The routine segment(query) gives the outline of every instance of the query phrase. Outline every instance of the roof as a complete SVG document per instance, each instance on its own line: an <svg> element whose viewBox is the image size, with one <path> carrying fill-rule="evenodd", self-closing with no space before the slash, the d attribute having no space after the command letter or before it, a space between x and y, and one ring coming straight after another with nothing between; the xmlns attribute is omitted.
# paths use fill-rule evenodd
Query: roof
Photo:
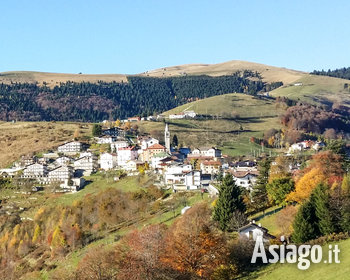
<svg viewBox="0 0 350 280"><path fill-rule="evenodd" d="M268 232L268 229L264 227L260 226L255 223L250 223L238 229L238 232L240 232L250 227L258 228L265 232Z"/></svg>
<svg viewBox="0 0 350 280"><path fill-rule="evenodd" d="M123 150L134 150L135 148L135 146L131 146L127 147L122 147L118 149L118 151Z"/></svg>
<svg viewBox="0 0 350 280"><path fill-rule="evenodd" d="M163 152L158 153L152 156L155 158L165 158L169 156L170 155L166 152L165 152L161 151Z"/></svg>
<svg viewBox="0 0 350 280"><path fill-rule="evenodd" d="M240 178L242 178L250 174L250 175L257 176L259 175L259 172L257 171L233 171L229 172L235 177Z"/></svg>
<svg viewBox="0 0 350 280"><path fill-rule="evenodd" d="M203 161L202 164L205 165L220 165L221 167L221 162L217 161Z"/></svg>
<svg viewBox="0 0 350 280"><path fill-rule="evenodd" d="M165 147L159 144L154 144L149 147L147 148L150 149L165 149Z"/></svg>
<svg viewBox="0 0 350 280"><path fill-rule="evenodd" d="M275 239L276 237L268 233L268 229L264 227L258 225L254 223L249 223L251 224L248 224L238 229L238 232L240 232L251 227L261 229L263 232L263 236L266 238L271 239Z"/></svg>

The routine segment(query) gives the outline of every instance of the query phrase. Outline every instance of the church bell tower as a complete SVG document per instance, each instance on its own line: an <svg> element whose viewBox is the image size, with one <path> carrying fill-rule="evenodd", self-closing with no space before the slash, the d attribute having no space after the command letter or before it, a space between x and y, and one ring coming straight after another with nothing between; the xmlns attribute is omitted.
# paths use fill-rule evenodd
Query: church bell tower
<svg viewBox="0 0 350 280"><path fill-rule="evenodd" d="M170 150L170 133L168 123L165 123L165 133L164 135L165 143L166 150L168 153L172 152Z"/></svg>

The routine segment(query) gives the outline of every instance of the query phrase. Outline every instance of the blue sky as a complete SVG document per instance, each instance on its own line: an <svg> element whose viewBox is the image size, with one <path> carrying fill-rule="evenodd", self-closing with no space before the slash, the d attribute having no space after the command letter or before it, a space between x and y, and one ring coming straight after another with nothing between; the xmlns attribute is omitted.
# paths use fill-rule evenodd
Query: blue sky
<svg viewBox="0 0 350 280"><path fill-rule="evenodd" d="M123 0L2 0L0 4L0 72L6 71L23 70L75 73L138 73L160 67L191 63L216 63L231 60L243 60L307 71L350 66L350 1L339 1L307 0L301 1L217 0L213 1L201 0Z"/></svg>

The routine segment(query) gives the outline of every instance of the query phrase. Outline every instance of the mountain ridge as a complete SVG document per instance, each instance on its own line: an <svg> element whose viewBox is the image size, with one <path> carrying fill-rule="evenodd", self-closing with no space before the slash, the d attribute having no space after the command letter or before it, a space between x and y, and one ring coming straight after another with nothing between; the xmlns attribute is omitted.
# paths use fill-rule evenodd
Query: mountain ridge
<svg viewBox="0 0 350 280"><path fill-rule="evenodd" d="M170 77L188 75L200 75L219 76L230 75L238 71L242 71L247 70L259 72L265 82L276 82L291 83L299 79L308 74L309 73L282 67L271 66L263 64L252 62L237 60L232 60L226 62L211 64L199 63L170 66L150 70L137 74L80 74L47 72L31 71L12 71L0 72L0 83L9 83L14 82L27 83L35 83L44 84L44 82L49 86L53 86L58 85L62 82L72 81L75 82L88 82L97 83L98 81L111 82L127 82L127 76Z"/></svg>

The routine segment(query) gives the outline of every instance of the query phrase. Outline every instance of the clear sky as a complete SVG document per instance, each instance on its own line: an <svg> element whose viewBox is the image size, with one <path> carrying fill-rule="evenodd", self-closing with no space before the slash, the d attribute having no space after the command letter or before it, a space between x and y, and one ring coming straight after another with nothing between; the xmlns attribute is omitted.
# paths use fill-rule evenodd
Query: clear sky
<svg viewBox="0 0 350 280"><path fill-rule="evenodd" d="M125 73L132 74L166 66L193 63L216 63L231 60L243 60L306 71L350 66L350 0L298 0L294 1L260 0L109 0L0 0L0 72L19 70L74 73Z"/></svg>

